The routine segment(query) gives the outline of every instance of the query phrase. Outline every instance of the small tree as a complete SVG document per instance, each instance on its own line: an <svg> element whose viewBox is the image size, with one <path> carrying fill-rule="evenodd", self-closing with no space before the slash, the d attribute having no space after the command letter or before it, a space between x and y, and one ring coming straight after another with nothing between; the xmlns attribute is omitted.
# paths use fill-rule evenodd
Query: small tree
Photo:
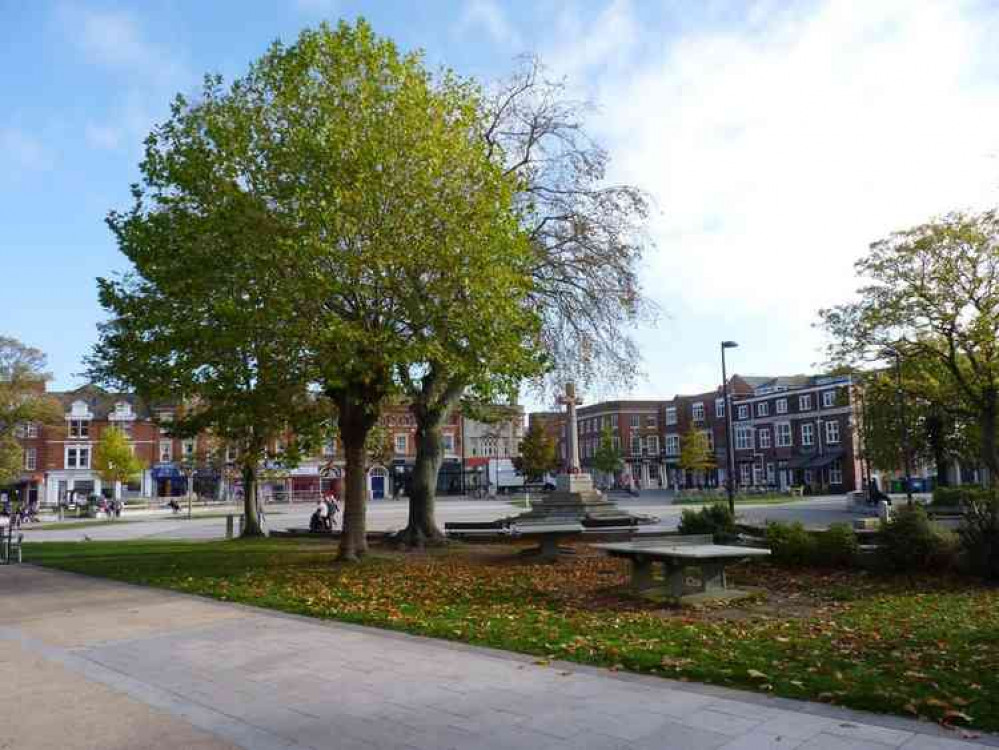
<svg viewBox="0 0 999 750"><path fill-rule="evenodd" d="M53 423L61 420L62 414L57 402L52 397L45 395L44 384L49 377L45 372L45 355L39 350L26 346L16 339L0 336L0 486L15 481L19 478L24 465L23 450L17 439L18 433L27 422Z"/></svg>
<svg viewBox="0 0 999 750"><path fill-rule="evenodd" d="M558 462L555 442L547 433L540 424L534 423L529 428L522 439L519 446L519 455L513 459L514 467L527 479L533 481L540 479L547 473L557 470Z"/></svg>
<svg viewBox="0 0 999 750"><path fill-rule="evenodd" d="M612 477L622 470L624 463L620 449L615 446L611 429L605 427L601 434L600 442L592 462L595 469Z"/></svg>
<svg viewBox="0 0 999 750"><path fill-rule="evenodd" d="M706 432L691 429L681 440L681 454L679 460L679 466L686 471L692 472L695 476L698 484L702 484L706 472L715 467L715 461Z"/></svg>
<svg viewBox="0 0 999 750"><path fill-rule="evenodd" d="M112 483L115 500L120 499L120 486L140 473L144 468L144 463L134 453L125 432L119 428L113 427L103 431L94 453L94 468L104 482Z"/></svg>

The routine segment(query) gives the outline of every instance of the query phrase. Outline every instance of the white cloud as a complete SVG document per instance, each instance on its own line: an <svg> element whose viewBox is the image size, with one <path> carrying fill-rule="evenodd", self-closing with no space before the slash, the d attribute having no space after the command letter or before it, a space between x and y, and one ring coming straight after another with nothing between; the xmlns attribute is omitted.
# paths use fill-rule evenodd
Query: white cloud
<svg viewBox="0 0 999 750"><path fill-rule="evenodd" d="M522 43L520 35L508 20L501 6L494 0L469 0L465 6L456 26L457 32L466 32L470 30L478 30L485 31L495 44L505 47L513 48L520 47Z"/></svg>
<svg viewBox="0 0 999 750"><path fill-rule="evenodd" d="M114 70L130 78L139 79L148 84L171 87L190 77L176 51L156 44L147 39L136 17L130 11L102 10L80 6L62 6L60 13L60 18L66 32L89 62Z"/></svg>
<svg viewBox="0 0 999 750"><path fill-rule="evenodd" d="M19 175L28 172L45 171L53 166L54 160L51 150L41 139L21 128L13 127L0 127L0 174Z"/></svg>
<svg viewBox="0 0 999 750"><path fill-rule="evenodd" d="M851 264L873 240L952 209L999 204L999 58L992 46L999 23L999 7L985 5L912 3L907 0L855 3L833 0L804 8L758 5L739 30L688 32L664 43L636 21L628 2L614 1L591 27L577 29L579 41L555 46L545 57L587 83L602 107L597 129L614 158L612 179L636 183L651 191L661 212L651 227L658 246L647 262L646 287L674 318L656 331L641 332L651 382L642 392L665 394L716 367L718 340L739 337L744 345L732 355L740 371L804 370L820 359L820 334L813 328L818 308L847 299L856 285Z"/></svg>

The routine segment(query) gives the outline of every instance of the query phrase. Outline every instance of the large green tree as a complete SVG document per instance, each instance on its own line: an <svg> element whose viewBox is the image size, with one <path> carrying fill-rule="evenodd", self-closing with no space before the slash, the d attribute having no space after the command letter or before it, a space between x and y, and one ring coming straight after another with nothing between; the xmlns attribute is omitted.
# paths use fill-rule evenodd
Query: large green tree
<svg viewBox="0 0 999 750"><path fill-rule="evenodd" d="M929 363L944 379L944 391L952 394L959 408L971 416L977 426L979 459L988 470L989 482L995 482L999 468L999 446L997 440L999 413L999 213L989 211L975 214L956 213L917 227L896 233L871 245L870 252L856 263L857 273L869 283L859 289L856 302L820 311L825 327L835 337L829 353L835 362L853 364L876 361L891 363L896 351L903 359Z"/></svg>
<svg viewBox="0 0 999 750"><path fill-rule="evenodd" d="M0 486L16 481L24 469L24 453L18 438L28 423L51 424L61 420L62 414L57 401L45 393L45 384L49 377L45 370L46 358L40 350L30 347L11 337L0 336Z"/></svg>
<svg viewBox="0 0 999 750"><path fill-rule="evenodd" d="M115 492L115 500L119 497L120 485L128 481L140 473L144 467L142 460L136 456L126 434L121 428L112 427L102 431L101 435L94 453L94 468L104 481L112 484Z"/></svg>
<svg viewBox="0 0 999 750"><path fill-rule="evenodd" d="M140 204L153 184L156 209L143 215L174 211L169 242L196 244L213 257L199 262L234 267L194 286L220 285L236 294L230 313L246 321L247 343L261 346L266 358L248 353L254 372L249 382L270 392L260 411L242 409L255 441L239 454L247 465L261 454L256 441L285 426L269 412L294 411L305 383L312 382L334 408L346 462L344 522L340 558L355 559L365 552L366 443L387 398L415 374L425 375L433 362L448 365L471 350L482 360L509 354L512 362L523 361L537 315L523 302L530 286L530 250L513 209L514 182L489 157L480 132L481 108L474 87L447 72L431 77L418 54L404 54L362 22L304 31L292 46L277 43L229 87L210 77L196 102L176 101L171 119L149 138ZM194 377L203 378L214 372L194 363ZM216 345L209 325L198 332L211 345ZM198 267L190 253L180 263Z"/></svg>

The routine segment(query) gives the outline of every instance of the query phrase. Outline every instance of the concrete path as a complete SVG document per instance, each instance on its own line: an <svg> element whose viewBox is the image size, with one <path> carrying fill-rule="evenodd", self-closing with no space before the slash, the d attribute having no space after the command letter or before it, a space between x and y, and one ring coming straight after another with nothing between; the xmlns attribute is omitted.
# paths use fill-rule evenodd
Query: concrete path
<svg viewBox="0 0 999 750"><path fill-rule="evenodd" d="M198 750L306 748L348 750L519 748L534 750L632 749L637 750L756 750L767 748L810 750L965 750L999 746L999 737L964 742L934 725L721 689L564 664L540 665L527 657L359 627L329 623L26 566L0 567L0 666L7 686L0 748L38 750L191 748Z"/></svg>

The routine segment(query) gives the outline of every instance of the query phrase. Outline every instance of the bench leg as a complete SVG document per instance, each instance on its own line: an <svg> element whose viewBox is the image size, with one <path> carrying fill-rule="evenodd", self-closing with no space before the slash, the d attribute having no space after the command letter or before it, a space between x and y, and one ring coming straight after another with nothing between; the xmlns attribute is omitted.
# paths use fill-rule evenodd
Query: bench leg
<svg viewBox="0 0 999 750"><path fill-rule="evenodd" d="M673 597L677 599L682 598L684 591L684 566L680 564L675 564L671 562L663 562L663 573L667 583L668 593Z"/></svg>
<svg viewBox="0 0 999 750"><path fill-rule="evenodd" d="M651 560L637 558L632 560L632 569L631 586L634 591L641 591L650 588L653 584L653 570Z"/></svg>
<svg viewBox="0 0 999 750"><path fill-rule="evenodd" d="M703 587L705 592L716 591L723 591L727 588L727 584L724 564L720 562L713 562L702 564L702 575Z"/></svg>
<svg viewBox="0 0 999 750"><path fill-rule="evenodd" d="M541 560L553 560L557 559L559 552L559 539L555 534L542 535L539 551Z"/></svg>

